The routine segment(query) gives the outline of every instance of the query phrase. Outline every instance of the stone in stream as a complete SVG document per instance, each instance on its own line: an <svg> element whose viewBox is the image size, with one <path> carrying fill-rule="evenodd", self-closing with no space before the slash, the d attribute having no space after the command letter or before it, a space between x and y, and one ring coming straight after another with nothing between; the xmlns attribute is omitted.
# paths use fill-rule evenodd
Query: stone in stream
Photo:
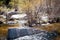
<svg viewBox="0 0 60 40"><path fill-rule="evenodd" d="M31 28L27 28L29 27L25 28L20 28L22 29L13 28L8 30L8 37L7 35L8 38L6 39L11 40L17 39L22 40L27 40L25 39L32 40L30 39L35 40L50 40L57 36L58 35L53 32L51 33L46 31L38 30ZM27 38L26 39L26 37L27 37Z"/></svg>

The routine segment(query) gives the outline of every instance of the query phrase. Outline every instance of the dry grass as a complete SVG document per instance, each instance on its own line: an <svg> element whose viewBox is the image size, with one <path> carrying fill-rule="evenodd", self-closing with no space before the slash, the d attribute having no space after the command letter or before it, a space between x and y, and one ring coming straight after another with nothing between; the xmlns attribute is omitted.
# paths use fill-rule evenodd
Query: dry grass
<svg viewBox="0 0 60 40"><path fill-rule="evenodd" d="M41 26L37 27L35 26L32 28L40 29L38 30L43 30L50 31L50 32L55 30L56 31L60 32L60 23L53 23L55 24L50 24L45 26Z"/></svg>

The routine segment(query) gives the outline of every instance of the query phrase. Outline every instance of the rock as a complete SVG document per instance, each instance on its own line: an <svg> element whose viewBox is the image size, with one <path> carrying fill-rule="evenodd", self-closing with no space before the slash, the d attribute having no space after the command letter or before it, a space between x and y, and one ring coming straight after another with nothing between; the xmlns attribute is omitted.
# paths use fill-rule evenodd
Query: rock
<svg viewBox="0 0 60 40"><path fill-rule="evenodd" d="M51 40L58 35L55 34L57 33L51 32L51 33L46 31L40 30L35 29L27 27L25 27L20 29L14 28L8 30L8 40L14 40L12 39L19 40L17 39L22 40Z"/></svg>

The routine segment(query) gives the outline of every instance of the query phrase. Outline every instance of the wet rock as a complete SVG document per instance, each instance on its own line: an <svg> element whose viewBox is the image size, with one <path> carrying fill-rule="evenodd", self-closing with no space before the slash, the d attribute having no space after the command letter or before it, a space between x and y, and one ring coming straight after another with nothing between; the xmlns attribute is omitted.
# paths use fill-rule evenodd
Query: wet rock
<svg viewBox="0 0 60 40"><path fill-rule="evenodd" d="M58 35L54 32L50 32L52 33L46 31L34 29L32 28L30 28L26 27L28 28L23 28L19 29L15 28L11 29L8 30L8 40L13 40L14 39L19 40L17 39L22 40L54 40L52 39Z"/></svg>

